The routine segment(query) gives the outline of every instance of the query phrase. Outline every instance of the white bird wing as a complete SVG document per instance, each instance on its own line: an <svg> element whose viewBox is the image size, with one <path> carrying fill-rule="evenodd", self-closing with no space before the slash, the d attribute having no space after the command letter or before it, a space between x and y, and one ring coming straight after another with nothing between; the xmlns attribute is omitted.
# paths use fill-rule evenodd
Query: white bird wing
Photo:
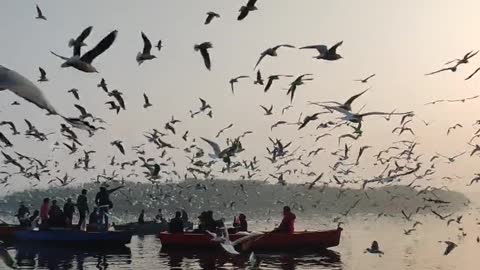
<svg viewBox="0 0 480 270"><path fill-rule="evenodd" d="M214 142L209 140L202 137L201 138L201 139L208 143L213 149L215 155L218 156L221 152L221 150L218 144Z"/></svg>
<svg viewBox="0 0 480 270"><path fill-rule="evenodd" d="M52 114L57 114L55 109L49 102L38 87L29 80L20 74L15 71L11 70L0 65L0 90L7 89L11 91L18 96L19 96L45 110Z"/></svg>
<svg viewBox="0 0 480 270"><path fill-rule="evenodd" d="M67 57L65 57L55 53L56 52L50 51L52 54L62 59L63 60L69 60L69 58Z"/></svg>

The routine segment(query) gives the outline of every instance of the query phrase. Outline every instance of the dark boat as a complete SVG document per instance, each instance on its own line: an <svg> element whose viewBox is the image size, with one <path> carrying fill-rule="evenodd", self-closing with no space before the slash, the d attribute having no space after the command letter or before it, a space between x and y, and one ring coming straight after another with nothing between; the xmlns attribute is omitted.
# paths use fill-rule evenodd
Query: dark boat
<svg viewBox="0 0 480 270"><path fill-rule="evenodd" d="M292 234L273 233L269 232L260 235L245 243L240 247L242 250L265 251L287 251L310 250L320 250L325 249L339 245L342 228L334 230L309 232L296 232ZM186 233L182 234L172 234L163 232L158 235L162 245L162 249L206 249L210 248L213 249L221 247L218 243L211 241L212 237L207 234ZM241 234L232 234L229 238L233 241L245 236Z"/></svg>
<svg viewBox="0 0 480 270"><path fill-rule="evenodd" d="M146 222L142 224L136 223L128 223L124 224L114 225L115 230L125 231L129 231L136 235L156 235L161 232L166 231L168 231L168 223L165 222L161 223L157 223L152 221L150 222Z"/></svg>
<svg viewBox="0 0 480 270"><path fill-rule="evenodd" d="M4 224L0 224L0 240L11 240L14 238L15 232L22 230L26 230L26 228L18 225Z"/></svg>
<svg viewBox="0 0 480 270"><path fill-rule="evenodd" d="M29 230L15 232L15 241L24 242L36 242L66 246L101 246L124 245L130 243L132 235L132 233L127 231L116 231L94 232L87 232L79 230L65 229L50 229L46 230L41 230L37 231Z"/></svg>

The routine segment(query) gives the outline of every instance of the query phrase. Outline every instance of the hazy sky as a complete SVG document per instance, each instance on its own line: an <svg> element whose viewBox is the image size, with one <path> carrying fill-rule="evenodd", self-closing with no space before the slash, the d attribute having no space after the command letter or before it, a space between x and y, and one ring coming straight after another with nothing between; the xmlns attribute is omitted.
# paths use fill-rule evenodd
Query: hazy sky
<svg viewBox="0 0 480 270"><path fill-rule="evenodd" d="M313 159L312 171L329 172L334 160L329 153L338 149L337 136L352 131L348 126L331 132L333 136L315 144L311 135L320 135L327 130L315 130L316 123L299 132L293 127L283 127L270 132L270 125L279 120L296 121L300 112L313 113L319 109L305 104L309 101L345 100L352 95L370 86L371 90L354 103L354 111L366 104L364 111L415 111L417 117L412 124L419 144L416 154L424 154L425 167L434 152L452 155L473 149L466 144L476 129L471 125L477 120L475 113L480 99L464 103L446 103L430 106L422 105L436 99L469 97L478 94L480 77L465 82L464 78L480 65L480 58L473 58L471 64L462 66L457 73L446 72L428 78L422 74L441 68L446 61L463 56L467 52L478 48L480 38L475 33L480 22L478 1L407 0L403 1L367 0L363 1L345 0L258 0L258 9L241 22L236 21L238 10L246 1L205 0L151 1L86 0L82 1L29 1L5 0L0 11L1 37L0 64L17 71L34 81L38 79L38 67L42 66L47 71L50 82L39 84L53 105L63 114L75 116L79 113L72 105L78 103L108 122L107 131L100 132L93 138L81 137L86 149L95 149L98 153L93 157L97 169L104 169L108 156L115 154L120 162L136 159L132 152L123 158L108 142L117 139L123 140L126 148L145 142L143 132L153 128L162 129L172 115L184 121L177 126L179 136L164 139L183 149L186 145L180 138L185 130L190 130L191 138L213 138L219 129L231 123L236 125L217 141L225 147L225 138L239 135L244 131L251 130L255 133L242 141L246 150L238 159L260 157L264 171L258 178L262 179L274 170L264 159L269 136L281 138L285 141L294 140L293 148L300 146L308 151L323 145L327 151ZM49 156L64 161L60 176L66 171L87 181L97 173L70 172L74 162L82 155L68 156L66 149L51 154L52 143L60 139L58 132L59 120L22 101L22 105L13 107L9 104L18 98L7 92L0 92L0 120L14 120L21 130L25 129L24 118L28 118L43 131L57 131L46 144L10 136L16 151L45 159ZM281 48L277 58L266 57L260 66L263 75L313 73L315 80L299 88L293 103L294 107L282 117L280 110L290 102L285 91L292 79L278 80L265 96L262 87L254 86L251 79L236 84L236 95L231 95L228 80L239 75L255 75L253 68L261 52L267 48L284 43L300 46L319 44L332 45L341 40L345 41L338 51L345 58L335 62L326 62L313 59L314 51ZM50 49L62 55L72 54L66 43L89 25L95 26L87 42L87 51L109 32L115 29L119 31L118 38L111 48L94 62L100 74L86 74L73 69L60 69L61 60L50 54ZM356 156L359 147L365 145L375 146L365 154L365 163L356 170L356 177L374 177L384 168L372 166L372 156L395 140L415 138L409 135L398 136L390 133L399 121L387 122L379 116L365 119L363 137L354 143L352 156ZM475 171L478 158L464 156L457 163L445 165L443 160L438 161L436 179L423 184L463 189ZM103 104L110 99L95 85L104 77L111 88L123 91L128 109L117 116ZM138 66L134 57L142 48L141 31L145 32L152 42L162 39L165 46L160 53L154 51L158 58ZM193 45L211 40L212 71L206 71L199 53L193 51ZM187 111L199 109L198 96L205 99L213 106L214 120L202 115L192 120ZM170 153L175 159L179 171L183 173L187 159L181 149ZM221 14L221 18L203 26L207 10ZM352 81L373 73L378 74L367 86ZM34 20L36 2L40 5L48 21ZM259 105L269 106L274 103L274 116L265 117ZM144 91L155 106L146 110L142 108ZM81 102L77 101L66 91L72 88L80 89ZM460 122L464 126L446 137L447 128ZM337 115L324 115L317 123L336 119ZM452 182L440 180L442 176L463 177ZM154 147L147 147L150 157L159 156ZM239 174L226 176L216 173L218 177L238 178ZM21 177L15 176L19 184L27 182ZM0 127L0 131L10 134L7 127ZM432 122L427 128L422 121ZM198 144L209 149L202 141Z"/></svg>

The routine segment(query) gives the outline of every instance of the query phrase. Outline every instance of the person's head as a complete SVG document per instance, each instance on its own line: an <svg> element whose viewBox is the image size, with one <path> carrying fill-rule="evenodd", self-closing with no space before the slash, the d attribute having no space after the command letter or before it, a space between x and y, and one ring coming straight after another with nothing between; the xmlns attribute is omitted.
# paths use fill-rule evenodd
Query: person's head
<svg viewBox="0 0 480 270"><path fill-rule="evenodd" d="M206 217L209 219L213 219L213 211L210 210L206 212Z"/></svg>
<svg viewBox="0 0 480 270"><path fill-rule="evenodd" d="M50 199L48 198L44 198L43 201L43 203L48 204L50 201Z"/></svg>
<svg viewBox="0 0 480 270"><path fill-rule="evenodd" d="M100 192L105 192L107 190L105 186L100 186Z"/></svg>
<svg viewBox="0 0 480 270"><path fill-rule="evenodd" d="M93 210L93 212L97 212L98 211L98 207L94 207Z"/></svg>
<svg viewBox="0 0 480 270"><path fill-rule="evenodd" d="M162 209L158 209L158 213L161 214L162 213Z"/></svg>
<svg viewBox="0 0 480 270"><path fill-rule="evenodd" d="M246 214L245 216L242 212L241 215L240 213L238 217L240 221L242 221L246 220Z"/></svg>
<svg viewBox="0 0 480 270"><path fill-rule="evenodd" d="M146 212L145 211L143 208L141 211L142 214Z"/></svg>
<svg viewBox="0 0 480 270"><path fill-rule="evenodd" d="M82 195L86 195L87 194L87 190L86 189L82 189L81 193Z"/></svg>
<svg viewBox="0 0 480 270"><path fill-rule="evenodd" d="M33 216L38 216L39 214L39 210L35 210L33 213Z"/></svg>
<svg viewBox="0 0 480 270"><path fill-rule="evenodd" d="M176 211L175 216L175 218L180 218L182 214L180 211Z"/></svg>
<svg viewBox="0 0 480 270"><path fill-rule="evenodd" d="M72 199L70 198L68 198L67 201L67 203L72 203Z"/></svg>
<svg viewBox="0 0 480 270"><path fill-rule="evenodd" d="M291 210L289 206L284 206L283 209L283 214L286 214L291 212Z"/></svg>
<svg viewBox="0 0 480 270"><path fill-rule="evenodd" d="M57 200L52 200L52 205L57 205Z"/></svg>

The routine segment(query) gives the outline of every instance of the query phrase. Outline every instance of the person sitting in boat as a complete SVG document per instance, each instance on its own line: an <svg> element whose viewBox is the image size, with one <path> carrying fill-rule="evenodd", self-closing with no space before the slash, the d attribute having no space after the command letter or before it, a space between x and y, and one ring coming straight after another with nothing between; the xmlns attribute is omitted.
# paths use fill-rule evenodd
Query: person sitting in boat
<svg viewBox="0 0 480 270"><path fill-rule="evenodd" d="M145 214L145 210L143 209L142 209L138 219L138 223L140 224L144 224L145 222L144 218Z"/></svg>
<svg viewBox="0 0 480 270"><path fill-rule="evenodd" d="M40 212L40 218L42 226L48 226L49 215L50 203L50 199L48 198L44 198L43 200L43 204L41 205Z"/></svg>
<svg viewBox="0 0 480 270"><path fill-rule="evenodd" d="M183 210L182 208L181 212L182 214L181 218L183 223L183 226L184 230L193 230L193 223L189 221L189 218L187 213L184 208Z"/></svg>
<svg viewBox="0 0 480 270"><path fill-rule="evenodd" d="M100 214L103 216L102 224L106 225L105 226L105 229L108 229L108 215L109 209L113 209L113 203L110 199L110 194L124 187L125 186L120 186L109 190L104 186L100 186L100 191L96 194L95 201L95 202L99 209Z"/></svg>
<svg viewBox="0 0 480 270"><path fill-rule="evenodd" d="M184 231L184 227L182 217L181 219L182 213L179 211L177 211L174 218L170 220L169 227L169 232L172 233L183 233Z"/></svg>
<svg viewBox="0 0 480 270"><path fill-rule="evenodd" d="M65 216L63 212L59 206L57 204L57 200L52 200L52 204L50 208L48 213L49 217L49 226L54 227L65 227L66 223L65 222Z"/></svg>
<svg viewBox="0 0 480 270"><path fill-rule="evenodd" d="M71 198L68 198L66 203L64 205L63 210L65 217L65 222L67 226L72 226L73 218L74 212L75 214L75 206L73 203Z"/></svg>
<svg viewBox="0 0 480 270"><path fill-rule="evenodd" d="M101 217L98 207L94 207L92 212L90 213L88 222L87 231L100 231L102 226L101 221L102 223L103 217L102 215Z"/></svg>
<svg viewBox="0 0 480 270"><path fill-rule="evenodd" d="M233 226L234 228L233 233L240 232L247 232L248 230L248 224L246 218L246 214L245 216L242 212L241 214L234 218Z"/></svg>
<svg viewBox="0 0 480 270"><path fill-rule="evenodd" d="M81 193L78 197L76 202L76 206L78 210L79 214L79 220L78 225L79 229L83 229L84 231L85 226L86 218L88 211L89 213L88 200L86 194L87 194L87 190L86 189L82 189Z"/></svg>
<svg viewBox="0 0 480 270"><path fill-rule="evenodd" d="M29 225L32 229L40 227L39 226L40 214L39 210L35 210L33 214L33 215L30 216L28 221L29 223Z"/></svg>
<svg viewBox="0 0 480 270"><path fill-rule="evenodd" d="M166 221L163 216L162 211L162 209L158 209L158 212L156 216L155 217L155 222L160 223L166 223Z"/></svg>
<svg viewBox="0 0 480 270"><path fill-rule="evenodd" d="M18 210L16 216L18 219L21 226L25 226L24 227L29 225L29 219L30 213L29 208L25 206L24 202L21 202Z"/></svg>
<svg viewBox="0 0 480 270"><path fill-rule="evenodd" d="M217 223L213 218L213 212L211 211L204 211L198 216L199 222L198 229L194 230L195 233L206 233L206 231L215 232L216 232L217 228Z"/></svg>
<svg viewBox="0 0 480 270"><path fill-rule="evenodd" d="M290 207L288 206L284 206L283 211L283 218L279 226L273 230L274 231L272 232L293 234L294 232L294 223L296 218L295 214L292 213Z"/></svg>

